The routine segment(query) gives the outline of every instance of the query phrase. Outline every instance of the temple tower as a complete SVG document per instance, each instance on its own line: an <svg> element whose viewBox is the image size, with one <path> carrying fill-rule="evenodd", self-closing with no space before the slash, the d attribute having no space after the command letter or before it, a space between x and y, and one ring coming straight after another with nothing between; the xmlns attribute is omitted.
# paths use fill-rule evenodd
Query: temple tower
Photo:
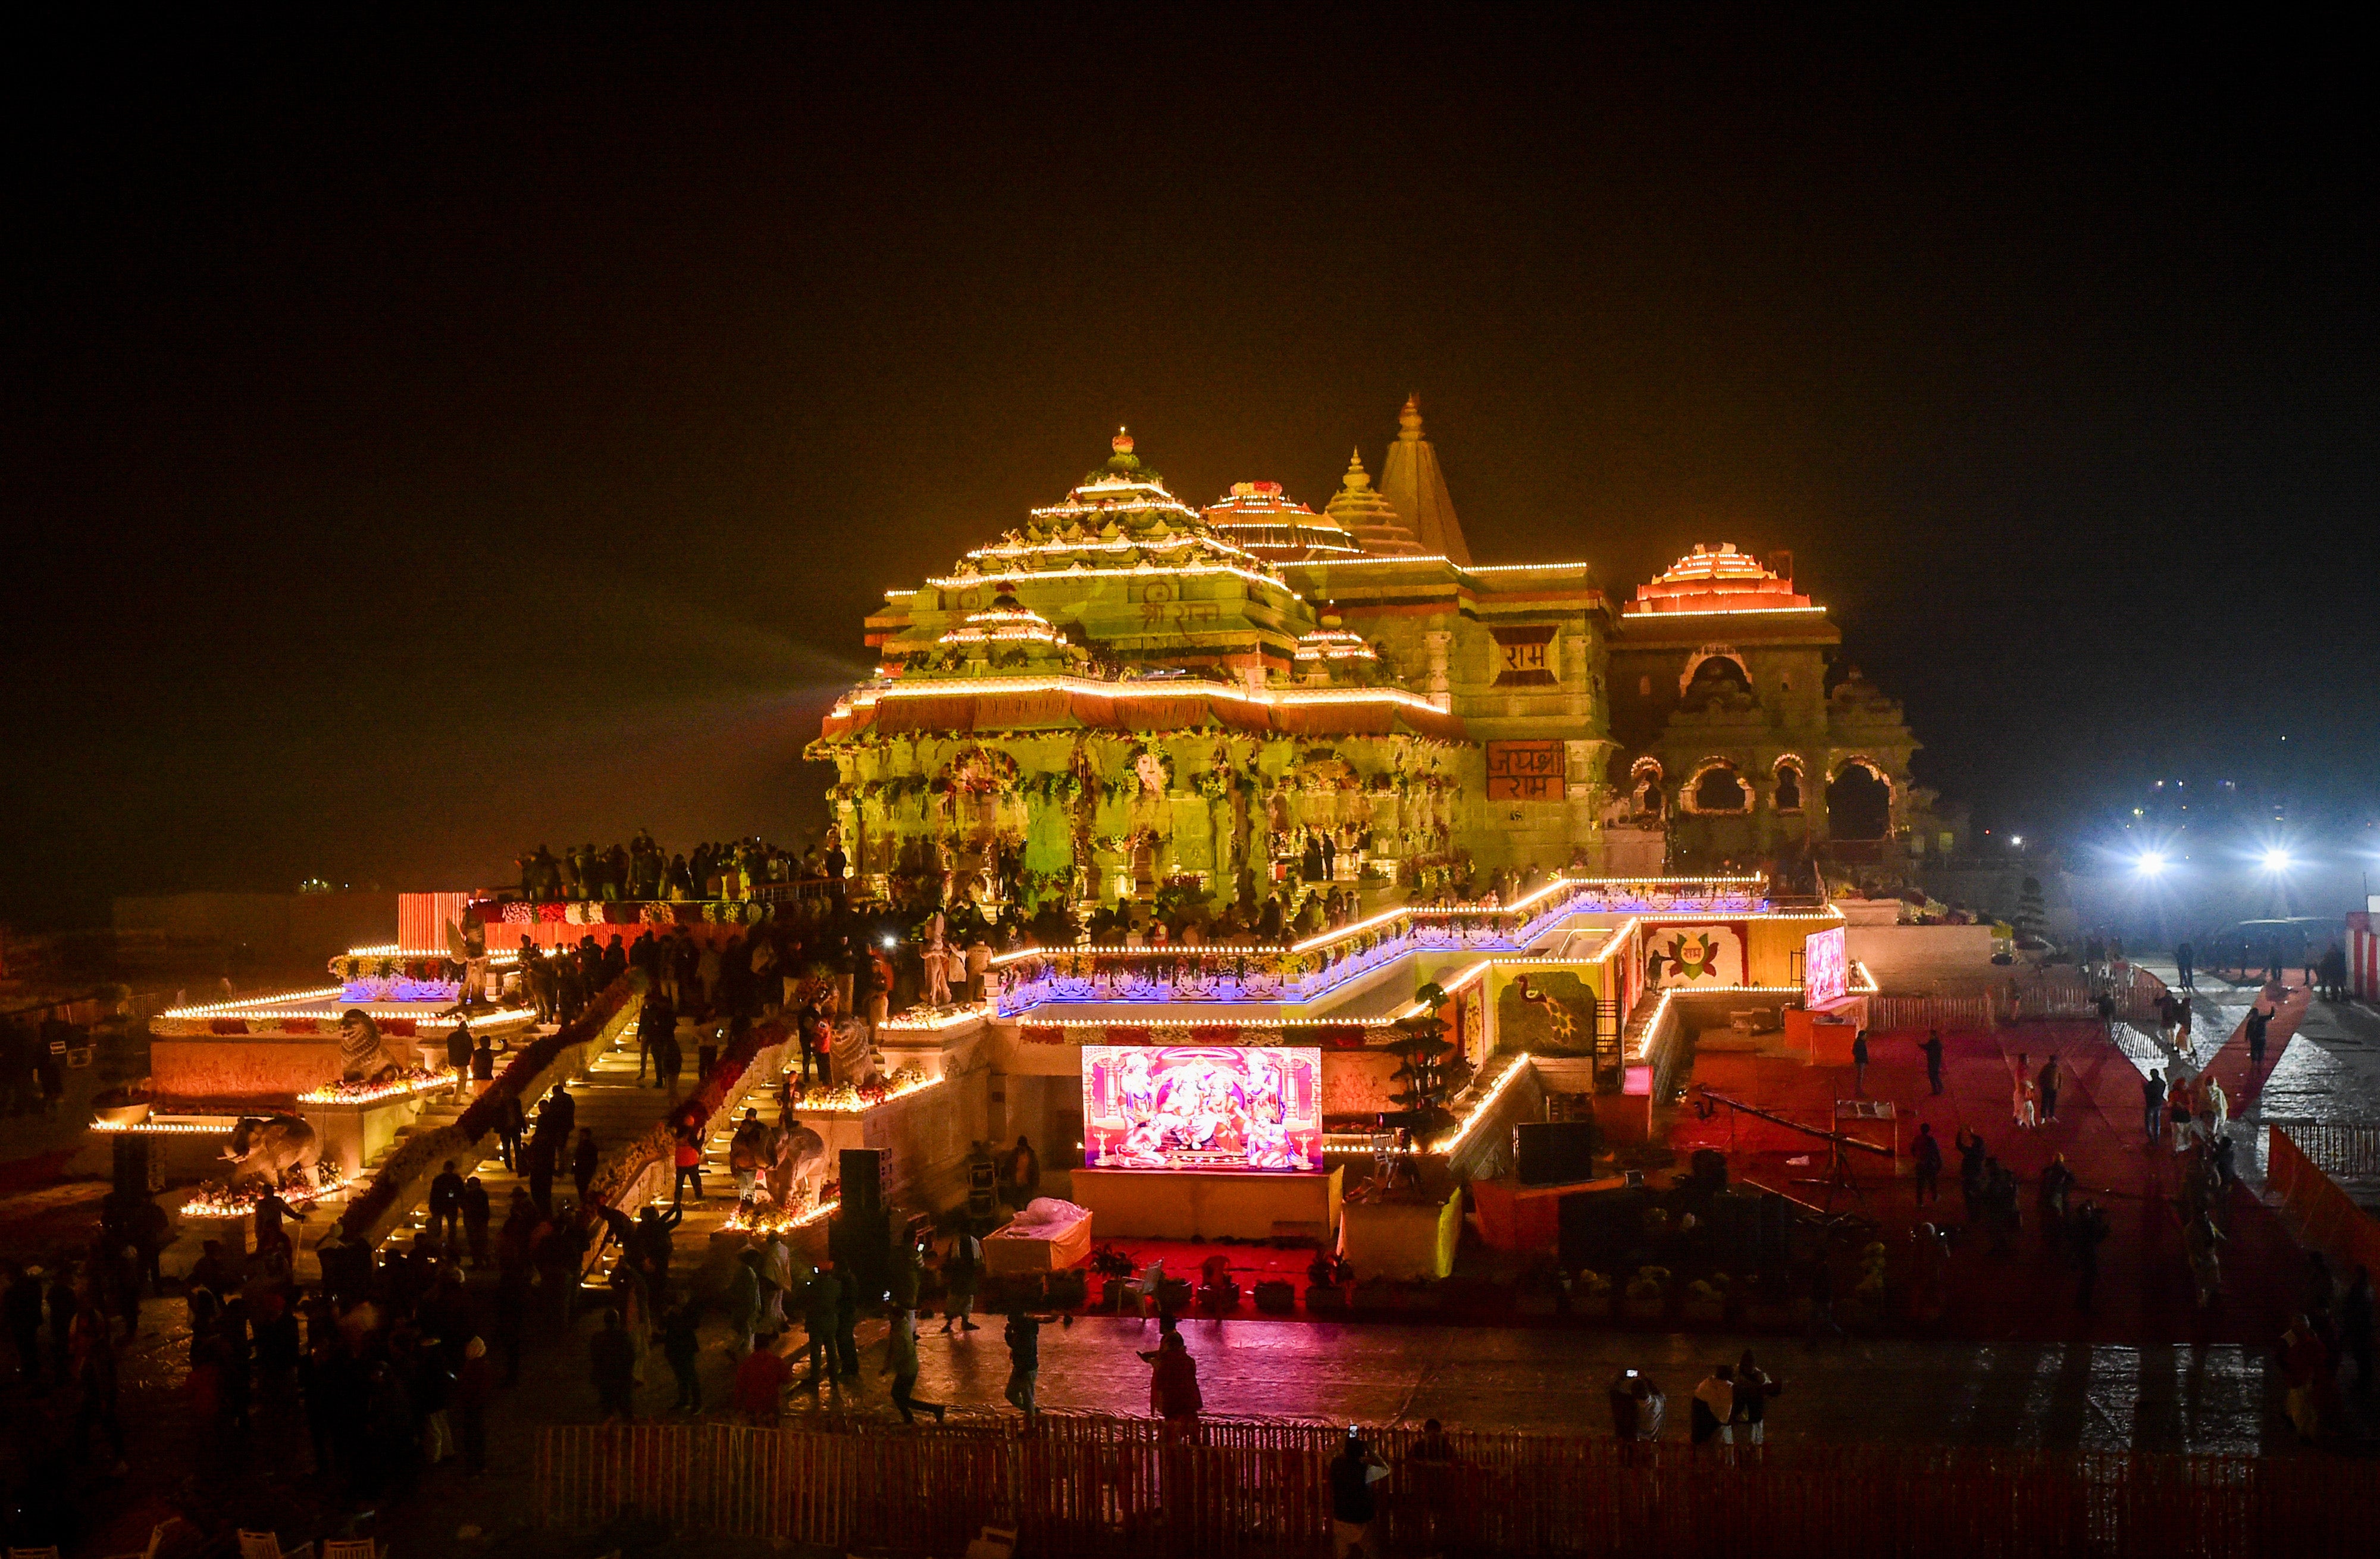
<svg viewBox="0 0 2380 1559"><path fill-rule="evenodd" d="M1397 513L1425 554L1443 555L1460 566L1470 566L1471 557L1434 447L1425 436L1416 396L1410 395L1400 414L1401 430L1397 440L1388 447L1379 491Z"/></svg>

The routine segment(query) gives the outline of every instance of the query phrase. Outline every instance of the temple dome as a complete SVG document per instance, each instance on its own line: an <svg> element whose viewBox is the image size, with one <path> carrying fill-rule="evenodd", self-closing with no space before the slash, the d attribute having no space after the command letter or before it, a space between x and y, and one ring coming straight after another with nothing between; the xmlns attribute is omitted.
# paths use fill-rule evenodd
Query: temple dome
<svg viewBox="0 0 2380 1559"><path fill-rule="evenodd" d="M1283 562L1359 555L1363 548L1336 519L1321 516L1287 495L1279 481L1258 481L1235 482L1229 493L1201 512L1218 536L1268 561Z"/></svg>
<svg viewBox="0 0 2380 1559"><path fill-rule="evenodd" d="M1351 453L1351 461L1341 488L1326 507L1326 518L1349 534L1366 554L1383 556L1421 556L1427 552L1394 506L1373 485L1357 452Z"/></svg>
<svg viewBox="0 0 2380 1559"><path fill-rule="evenodd" d="M1779 566L1772 569L1728 542L1714 548L1697 542L1693 551L1655 579L1638 587L1625 615L1641 615L1672 613L1723 613L1814 609L1808 597L1792 591L1790 554L1775 554Z"/></svg>

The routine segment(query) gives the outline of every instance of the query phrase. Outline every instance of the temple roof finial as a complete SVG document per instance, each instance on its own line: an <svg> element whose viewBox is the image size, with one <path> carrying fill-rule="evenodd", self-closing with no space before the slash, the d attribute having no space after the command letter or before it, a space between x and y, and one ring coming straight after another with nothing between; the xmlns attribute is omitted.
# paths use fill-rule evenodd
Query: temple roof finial
<svg viewBox="0 0 2380 1559"><path fill-rule="evenodd" d="M1359 448L1351 453L1350 464L1342 480L1342 486L1352 489L1361 489L1368 487L1371 480L1361 460Z"/></svg>
<svg viewBox="0 0 2380 1559"><path fill-rule="evenodd" d="M1416 392L1410 394L1400 413L1400 439L1406 442L1418 441L1424 436L1422 419L1418 407L1418 397Z"/></svg>
<svg viewBox="0 0 2380 1559"><path fill-rule="evenodd" d="M1111 447L1116 455L1129 455L1133 453L1135 443L1126 428L1120 426L1118 432L1111 441Z"/></svg>

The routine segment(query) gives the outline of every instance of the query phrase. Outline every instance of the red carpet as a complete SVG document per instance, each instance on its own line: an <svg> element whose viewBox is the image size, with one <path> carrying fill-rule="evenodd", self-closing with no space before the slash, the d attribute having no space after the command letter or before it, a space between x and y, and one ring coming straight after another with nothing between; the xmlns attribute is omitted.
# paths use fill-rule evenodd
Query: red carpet
<svg viewBox="0 0 2380 1559"><path fill-rule="evenodd" d="M2033 1022L1995 1033L1945 1031L1944 1095L1929 1093L1918 1030L1871 1033L1866 1094L1899 1105L1904 1159L1922 1122L1930 1124L1944 1146L1943 1200L1923 1215L1956 1231L1940 1334L1976 1339L2082 1340L2147 1344L2268 1343L2278 1334L2303 1260L2276 1218L2243 1189L2226 1207L2223 1297L2206 1312L2196 1309L2170 1198L2179 1175L2169 1139L2155 1151L2144 1146L2141 1075L2092 1022ZM1826 1176L1826 1145L1723 1109L1707 1121L1682 1110L1671 1140L1682 1155L1701 1145L1727 1151L1737 1176L1818 1203L1825 1188L1792 1182ZM2042 1169L2059 1152L2082 1181L2070 1200L2099 1200L2113 1229L2103 1248L2095 1313L2076 1311L2072 1268L2051 1259L2034 1225L2034 1189ZM1984 1136L1989 1151L2020 1177L2026 1226L2010 1256L1991 1258L1982 1234L1965 1234L1955 1140L1961 1127ZM1852 1068L1805 1066L1791 1059L1732 1060L1730 1094L1794 1120L1825 1127L1838 1097L1852 1096ZM1854 1153L1851 1165L1865 1201L1838 1192L1835 1210L1864 1212L1884 1224L1897 1261L1919 1216L1913 1183L1881 1158ZM2014 1126L2010 1063L2020 1053L2034 1069L2054 1051L2066 1076L2055 1120L2031 1131ZM1862 1122L1853 1134L1888 1142L1888 1126ZM2267 1064L2287 1037L2277 1018ZM2244 1040L2236 1040L2240 1073L2245 1073Z"/></svg>
<svg viewBox="0 0 2380 1559"><path fill-rule="evenodd" d="M2296 987L2276 1005L2267 1030L2263 1072L2252 1075L2244 1019L2210 1060L2207 1068L2226 1092L2235 1115L2242 1113L2259 1096L2264 1082L2277 1064L2307 1008L2310 993L2302 987ZM2272 1002L2270 986L2262 1001Z"/></svg>

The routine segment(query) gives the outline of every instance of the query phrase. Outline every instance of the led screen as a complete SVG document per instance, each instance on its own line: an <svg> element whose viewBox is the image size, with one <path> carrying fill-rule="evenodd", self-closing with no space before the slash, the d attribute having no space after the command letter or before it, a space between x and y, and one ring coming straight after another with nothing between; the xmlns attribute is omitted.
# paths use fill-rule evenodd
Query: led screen
<svg viewBox="0 0 2380 1559"><path fill-rule="evenodd" d="M1803 1005L1815 1011L1844 999L1848 993L1848 968L1843 928L1838 927L1811 934L1806 938L1803 966Z"/></svg>
<svg viewBox="0 0 2380 1559"><path fill-rule="evenodd" d="M1091 1168L1295 1172L1322 1169L1319 1095L1321 1054L1319 1048L1198 1046L1085 1045L1082 1055L1086 1163Z"/></svg>

